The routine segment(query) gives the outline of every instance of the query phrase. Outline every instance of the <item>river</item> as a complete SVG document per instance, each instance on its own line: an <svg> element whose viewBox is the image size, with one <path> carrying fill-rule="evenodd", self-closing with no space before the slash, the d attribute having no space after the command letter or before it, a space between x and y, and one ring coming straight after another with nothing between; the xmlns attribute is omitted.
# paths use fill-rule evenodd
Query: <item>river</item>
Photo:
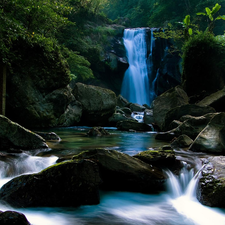
<svg viewBox="0 0 225 225"><path fill-rule="evenodd" d="M0 210L14 210L24 213L32 225L90 225L94 224L111 225L132 225L136 224L145 225L213 225L225 225L225 213L224 209L205 207L197 201L195 191L200 171L201 166L198 159L199 154L189 154L185 152L181 152L176 155L184 161L184 166L179 176L175 176L169 171L165 171L169 177L167 184L167 191L154 195L125 192L106 192L101 191L101 201L99 205L91 206L83 206L76 208L40 208L18 209L13 208L4 205L0 205ZM48 142L50 149L44 152L26 152L18 154L12 154L0 156L0 166L1 170L0 175L0 184L1 186L14 177L26 173L35 173L55 163L58 158L68 155L73 155L85 150L99 147L116 150L131 155L133 155L139 152L167 144L161 141L155 141L155 132L124 132L118 131L114 128L107 128L111 135L104 137L87 137L86 134L89 128L83 127L71 127L69 128L60 128L50 131L55 131L61 138L61 140ZM195 168L190 169L189 163L194 164ZM195 175L195 170L199 170Z"/></svg>

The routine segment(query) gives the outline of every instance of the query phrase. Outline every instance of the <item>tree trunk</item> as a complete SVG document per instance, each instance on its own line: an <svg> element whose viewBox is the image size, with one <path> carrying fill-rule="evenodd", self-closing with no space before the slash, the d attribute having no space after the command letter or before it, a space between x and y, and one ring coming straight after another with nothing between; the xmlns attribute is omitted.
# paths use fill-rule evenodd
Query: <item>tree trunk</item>
<svg viewBox="0 0 225 225"><path fill-rule="evenodd" d="M5 115L6 107L6 67L5 65L1 63L0 66L0 114Z"/></svg>

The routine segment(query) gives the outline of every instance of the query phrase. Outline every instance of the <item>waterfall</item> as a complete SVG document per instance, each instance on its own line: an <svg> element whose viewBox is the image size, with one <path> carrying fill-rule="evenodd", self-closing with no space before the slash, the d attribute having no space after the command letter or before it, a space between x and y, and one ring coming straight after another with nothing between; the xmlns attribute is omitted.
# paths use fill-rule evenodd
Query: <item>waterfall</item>
<svg viewBox="0 0 225 225"><path fill-rule="evenodd" d="M141 105L146 104L150 105L152 100L150 97L151 93L149 80L147 60L147 53L146 32L146 28L139 28L137 29L125 29L124 34L124 44L126 49L129 66L125 73L122 85L121 95L129 101L133 103L137 103ZM152 54L152 51L154 38L152 38L151 49L150 54Z"/></svg>

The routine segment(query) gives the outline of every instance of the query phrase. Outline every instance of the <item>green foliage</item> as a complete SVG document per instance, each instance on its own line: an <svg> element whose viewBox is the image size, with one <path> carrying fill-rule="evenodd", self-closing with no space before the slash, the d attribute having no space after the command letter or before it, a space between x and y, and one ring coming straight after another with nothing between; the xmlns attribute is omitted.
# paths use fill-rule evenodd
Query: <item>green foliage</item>
<svg viewBox="0 0 225 225"><path fill-rule="evenodd" d="M67 1L55 0L38 0L40 1L32 0L6 0L8 1L1 0L0 9L0 47L1 57L3 62L9 65L17 56L11 51L11 47L13 42L21 38L25 40L26 39L30 42L41 43L41 41L48 37L54 39L56 33L61 27L66 26L69 22L65 15L71 12L72 8L68 6Z"/></svg>
<svg viewBox="0 0 225 225"><path fill-rule="evenodd" d="M206 12L200 12L196 14L202 16L207 16L209 20L209 24L207 28L207 32L208 31L212 33L214 28L215 24L214 24L216 20L225 20L225 16L218 15L218 12L221 8L221 4L220 6L217 2L216 4L212 9L211 11L207 6L205 9Z"/></svg>
<svg viewBox="0 0 225 225"><path fill-rule="evenodd" d="M84 82L89 79L94 78L92 71L89 67L90 67L90 63L83 57L74 52L70 51L68 56L67 61L68 62L71 73L71 79L75 79L77 81Z"/></svg>
<svg viewBox="0 0 225 225"><path fill-rule="evenodd" d="M112 33L112 29L99 26L90 29L84 26L88 20L105 22L108 19L102 14L98 14L101 7L102 0L6 0L0 0L0 60L7 64L9 69L13 72L12 63L25 56L17 53L19 52L15 48L17 42L21 40L28 45L24 47L31 49L38 45L42 50L46 57L51 58L56 64L59 59L63 64L68 62L70 70L70 77L79 81L83 81L93 78L93 73L90 68L90 62L77 52L80 52L87 57L91 45L91 49L95 45L99 46L103 42L107 42L107 35ZM57 50L61 56L60 58L55 58L54 52ZM88 40L88 36L92 34L97 37L97 42L95 38ZM99 55L94 57L99 59Z"/></svg>
<svg viewBox="0 0 225 225"><path fill-rule="evenodd" d="M208 91L213 90L222 89L218 85L223 85L222 80L224 79L225 69L225 36L215 36L207 31L199 34L195 35L187 41L185 43L182 49L183 53L182 60L183 58L183 68L182 81L185 89L190 96L197 93L202 91L202 89L197 90L198 88L198 84L201 84L201 87ZM193 80L196 85L197 86L193 88Z"/></svg>

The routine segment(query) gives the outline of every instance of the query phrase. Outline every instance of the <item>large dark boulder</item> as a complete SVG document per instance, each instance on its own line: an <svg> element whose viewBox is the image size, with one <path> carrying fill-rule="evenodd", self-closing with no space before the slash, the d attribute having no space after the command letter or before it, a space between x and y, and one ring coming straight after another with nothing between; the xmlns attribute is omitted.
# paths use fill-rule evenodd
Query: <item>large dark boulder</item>
<svg viewBox="0 0 225 225"><path fill-rule="evenodd" d="M176 123L178 126L171 130L164 132L158 132L155 138L159 140L162 140L171 141L175 138L177 138L181 135L186 135L192 139L194 140L199 134L207 125L211 119L212 118L214 117L216 113L210 113L205 115L197 117L196 117L188 115L182 116L179 123Z"/></svg>
<svg viewBox="0 0 225 225"><path fill-rule="evenodd" d="M115 111L116 106L117 102L116 96L114 92L108 89L103 88L95 86L82 84L83 83L76 83L74 90L73 88L73 93L77 100L81 103L83 112L82 114L81 123L87 125L101 126L105 126L108 125L108 119L112 116Z"/></svg>
<svg viewBox="0 0 225 225"><path fill-rule="evenodd" d="M168 130L167 129L172 121L174 120L178 120L183 116L188 115L196 117L205 115L206 114L210 113L214 113L216 112L214 108L207 106L200 106L192 104L186 104L188 105L184 105L176 107L167 112L165 116L164 124L163 126L164 130Z"/></svg>
<svg viewBox="0 0 225 225"><path fill-rule="evenodd" d="M37 127L44 127L67 126L71 126L78 123L81 117L82 111L80 104L76 100L71 91L71 88L68 86L53 90L49 92L40 89L35 85L39 82L34 79L32 79L28 76L24 78L25 77L19 76L14 76L10 79L9 84L8 90L10 98L8 101L7 110L7 114L11 120L12 119L22 125L30 128Z"/></svg>
<svg viewBox="0 0 225 225"><path fill-rule="evenodd" d="M167 91L161 95L156 98L153 102L152 107L153 105L153 114L154 120L157 126L162 130L163 130L165 121L166 114L172 109L179 106L188 104L189 99L187 95L184 91L180 86L175 87Z"/></svg>
<svg viewBox="0 0 225 225"><path fill-rule="evenodd" d="M14 207L76 207L82 205L90 205L99 203L99 186L101 181L99 174L98 166L94 162L87 160L83 160L78 162L72 161L57 164L44 170L40 173L29 175L22 175L11 180L2 187L0 191L0 200Z"/></svg>
<svg viewBox="0 0 225 225"><path fill-rule="evenodd" d="M197 190L197 197L199 201L203 204L208 206L215 207L225 208L225 178L224 180L225 174L225 157L223 156L214 156L203 160L204 164L205 164L203 169L201 173L201 176Z"/></svg>
<svg viewBox="0 0 225 225"><path fill-rule="evenodd" d="M46 148L48 147L44 139L40 136L23 127L18 124L13 122L6 117L0 115L0 150L7 150L11 148L18 148L26 150L26 149L30 150L35 149L39 149Z"/></svg>
<svg viewBox="0 0 225 225"><path fill-rule="evenodd" d="M18 212L12 211L6 211L4 212L0 212L0 224L3 225L30 225L30 224L24 214Z"/></svg>
<svg viewBox="0 0 225 225"><path fill-rule="evenodd" d="M126 191L130 191L148 193L155 193L165 189L164 188L165 176L161 170L140 160L125 154L119 152L114 150L97 149L83 152L73 157L74 160L78 160L85 159L91 160L95 162L99 165L100 175L103 181L101 188L107 190Z"/></svg>
<svg viewBox="0 0 225 225"><path fill-rule="evenodd" d="M0 224L3 225L30 225L30 224L24 214L18 212L12 211L6 211L4 212L0 212Z"/></svg>
<svg viewBox="0 0 225 225"><path fill-rule="evenodd" d="M224 112L222 113L216 113L205 128L201 131L194 141L192 145L190 146L190 150L194 151L198 151L214 153L225 153L225 114Z"/></svg>

